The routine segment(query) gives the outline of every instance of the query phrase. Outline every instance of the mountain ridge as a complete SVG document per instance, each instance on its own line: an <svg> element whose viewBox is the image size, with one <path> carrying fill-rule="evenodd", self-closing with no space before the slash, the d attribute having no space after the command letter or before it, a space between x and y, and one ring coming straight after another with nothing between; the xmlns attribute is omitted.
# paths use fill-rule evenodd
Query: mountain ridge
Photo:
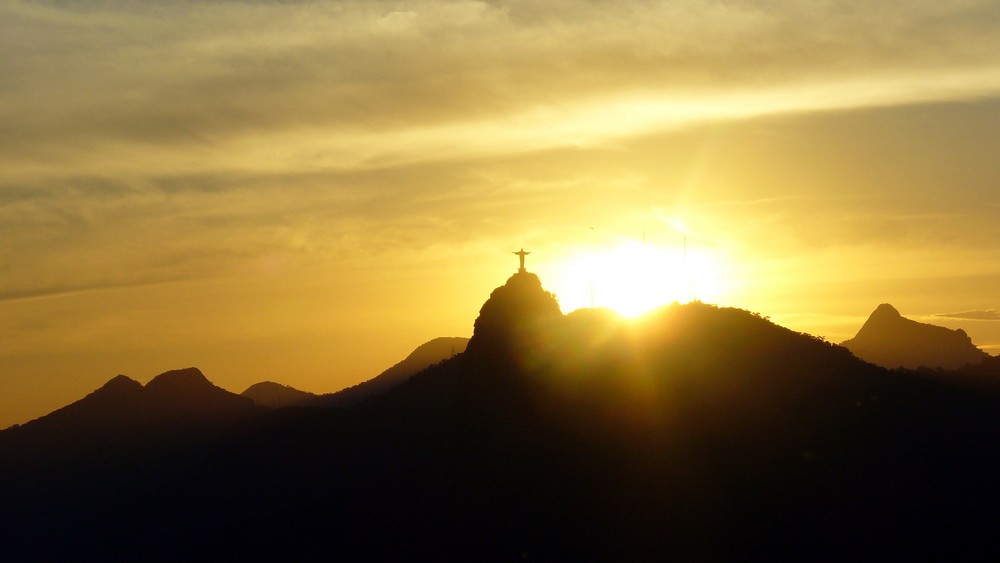
<svg viewBox="0 0 1000 563"><path fill-rule="evenodd" d="M923 367L953 370L968 365L976 365L990 356L975 346L966 332L961 329L950 329L909 319L901 315L898 310L888 303L883 303L874 310L858 332L856 336L840 343L862 359L890 369L899 367L913 369Z"/></svg>
<svg viewBox="0 0 1000 563"><path fill-rule="evenodd" d="M465 351L469 339L464 337L437 337L418 346L403 359L372 378L332 393L319 395L299 390L287 385L268 381L256 383L240 394L252 399L256 404L272 408L282 408L290 406L323 407L348 407L373 396L388 391L424 369L441 362Z"/></svg>
<svg viewBox="0 0 1000 563"><path fill-rule="evenodd" d="M141 465L122 464L109 473L105 462L45 465L42 471L0 480L0 517L26 506L0 534L6 553L31 555L24 560L64 556L169 560L255 558L307 559L334 553L348 559L403 560L706 560L963 558L993 544L992 524L1000 514L1000 491L993 485L1000 468L1000 451L990 446L1000 427L1000 398L968 388L941 374L890 371L864 361L843 347L777 325L756 313L697 302L667 306L629 323L605 311L578 311L565 316L537 280L523 275L494 290L477 317L469 350L430 366L388 390L342 409L267 409L207 441L148 451ZM135 389L121 379L108 389ZM6 448L0 432L0 473ZM58 481L66 473L89 477Z"/></svg>
<svg viewBox="0 0 1000 563"><path fill-rule="evenodd" d="M88 395L48 414L23 424L0 431L0 455L7 455L0 462L15 465L49 460L91 456L91 452L111 448L122 450L147 442L182 441L200 432L206 437L216 434L232 424L262 412L252 401L213 385L197 367L166 371L144 385L124 375L117 375Z"/></svg>
<svg viewBox="0 0 1000 563"><path fill-rule="evenodd" d="M321 395L307 403L314 406L331 407L344 407L351 406L371 397L388 391L429 367L465 352L470 339L463 337L438 337L420 345L403 359L371 379L330 394Z"/></svg>

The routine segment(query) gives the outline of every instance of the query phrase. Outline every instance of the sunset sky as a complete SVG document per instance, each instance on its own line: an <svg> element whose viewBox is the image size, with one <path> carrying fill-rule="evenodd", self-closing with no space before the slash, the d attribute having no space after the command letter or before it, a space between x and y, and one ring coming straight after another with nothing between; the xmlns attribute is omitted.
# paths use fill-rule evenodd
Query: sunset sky
<svg viewBox="0 0 1000 563"><path fill-rule="evenodd" d="M197 366L217 385L239 392L256 381L274 380L313 392L330 392L373 376L434 336L469 336L480 305L518 268L514 250L528 249L527 265L568 310L591 304L613 307L623 293L666 302L691 297L759 312L781 325L839 342L853 335L878 303L890 302L909 318L966 330L979 347L1000 354L1000 3L994 1L646 1L623 2L533 1L36 1L0 1L0 427L34 418L79 398L120 372L143 382L168 369Z"/></svg>

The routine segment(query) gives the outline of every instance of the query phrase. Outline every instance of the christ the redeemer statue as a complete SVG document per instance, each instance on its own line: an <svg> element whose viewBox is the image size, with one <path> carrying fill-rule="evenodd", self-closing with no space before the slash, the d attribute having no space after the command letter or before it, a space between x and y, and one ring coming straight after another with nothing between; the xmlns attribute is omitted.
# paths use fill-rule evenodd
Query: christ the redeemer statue
<svg viewBox="0 0 1000 563"><path fill-rule="evenodd" d="M513 253L519 257L520 261L520 265L518 273L525 273L526 271L524 265L526 255L530 254L530 252L524 251L523 248L521 250Z"/></svg>

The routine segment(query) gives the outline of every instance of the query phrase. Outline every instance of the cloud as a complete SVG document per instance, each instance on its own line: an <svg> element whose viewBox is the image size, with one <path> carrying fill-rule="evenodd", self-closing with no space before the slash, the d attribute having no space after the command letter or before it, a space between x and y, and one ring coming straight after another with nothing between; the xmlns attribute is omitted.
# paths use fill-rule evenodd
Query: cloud
<svg viewBox="0 0 1000 563"><path fill-rule="evenodd" d="M320 262L344 268L364 267L384 258L415 260L446 242L454 253L484 237L504 237L514 232L531 233L556 206L564 218L572 216L578 206L596 204L583 200L565 201L568 190L579 196L619 180L578 171L572 179L531 179L511 174L505 167L468 169L437 165L360 171L268 174L211 173L133 179L96 176L53 178L0 191L0 224L4 225L5 243L0 249L0 300L6 300L215 277L266 273L277 265L304 270Z"/></svg>
<svg viewBox="0 0 1000 563"><path fill-rule="evenodd" d="M6 240L0 251L0 295L14 296L231 274L277 255L306 260L357 258L389 248L417 248L448 237L459 240L471 233L528 232L559 204L562 217L590 213L579 194L603 188L617 200L642 199L628 190L646 180L565 158L559 161L571 174L510 173L503 160L612 145L622 140L721 119L990 95L1000 92L996 3L749 2L730 4L690 0L672 2L478 1L349 2L175 1L157 3L11 0L0 5L0 219Z"/></svg>
<svg viewBox="0 0 1000 563"><path fill-rule="evenodd" d="M984 95L999 91L995 48L1000 31L986 23L1000 17L1000 9L990 2L820 5L802 2L721 4L698 1L617 4L444 1L398 2L173 2L150 5L130 3L7 3L0 14L4 111L0 143L12 164L34 171L54 158L74 165L119 166L155 148L160 158L139 158L135 165L191 170L209 164L237 168L267 161L271 166L373 166L395 161L528 150L592 142L705 119L740 117L753 114Z"/></svg>
<svg viewBox="0 0 1000 563"><path fill-rule="evenodd" d="M967 320L992 321L1000 321L1000 309L990 309L986 310L967 311L952 313L939 313L934 316L945 318Z"/></svg>

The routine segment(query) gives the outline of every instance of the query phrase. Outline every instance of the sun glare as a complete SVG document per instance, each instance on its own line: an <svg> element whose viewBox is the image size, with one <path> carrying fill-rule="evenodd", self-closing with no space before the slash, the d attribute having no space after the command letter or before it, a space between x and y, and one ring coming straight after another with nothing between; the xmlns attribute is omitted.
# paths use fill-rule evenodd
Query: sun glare
<svg viewBox="0 0 1000 563"><path fill-rule="evenodd" d="M608 248L590 251L581 251L557 266L555 293L564 312L589 307L609 308L626 317L636 317L661 306L674 302L688 302L694 300L716 302L721 289L719 259L708 251L697 249L668 249L630 241Z"/></svg>

